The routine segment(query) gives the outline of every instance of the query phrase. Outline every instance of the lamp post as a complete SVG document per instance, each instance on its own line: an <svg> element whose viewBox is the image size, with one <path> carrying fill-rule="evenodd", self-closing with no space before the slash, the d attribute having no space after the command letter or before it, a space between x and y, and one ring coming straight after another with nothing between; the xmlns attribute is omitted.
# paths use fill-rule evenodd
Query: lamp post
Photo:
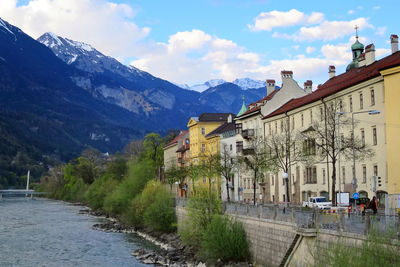
<svg viewBox="0 0 400 267"><path fill-rule="evenodd" d="M376 110L367 110L367 111L347 112L338 112L339 116L340 115L351 113L352 119L352 146L353 166L353 176L352 183L353 189L355 192L358 186L357 184L356 171L355 160L356 162L355 149L355 142L354 125L355 127L354 119L354 115L357 114L368 113L368 115L375 115L380 114L380 111Z"/></svg>
<svg viewBox="0 0 400 267"><path fill-rule="evenodd" d="M282 177L285 181L286 179L286 201L287 205L286 206L290 205L289 204L289 184L288 173L284 172L282 175Z"/></svg>

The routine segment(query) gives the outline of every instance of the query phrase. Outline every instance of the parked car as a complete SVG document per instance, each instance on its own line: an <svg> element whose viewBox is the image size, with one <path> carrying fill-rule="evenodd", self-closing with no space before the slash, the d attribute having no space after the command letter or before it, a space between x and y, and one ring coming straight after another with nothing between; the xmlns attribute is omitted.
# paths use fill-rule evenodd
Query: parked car
<svg viewBox="0 0 400 267"><path fill-rule="evenodd" d="M330 209L332 206L332 202L326 201L328 200L324 197L310 197L308 201L304 201L303 203L303 207L317 208L320 209Z"/></svg>

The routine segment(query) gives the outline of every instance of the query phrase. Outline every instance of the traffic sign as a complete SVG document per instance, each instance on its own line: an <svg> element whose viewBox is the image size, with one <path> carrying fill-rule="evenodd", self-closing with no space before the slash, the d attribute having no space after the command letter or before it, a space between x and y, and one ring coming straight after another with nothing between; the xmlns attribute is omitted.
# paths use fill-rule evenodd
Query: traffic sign
<svg viewBox="0 0 400 267"><path fill-rule="evenodd" d="M353 198L355 199L359 199L360 197L359 193L355 192L354 194L353 192Z"/></svg>

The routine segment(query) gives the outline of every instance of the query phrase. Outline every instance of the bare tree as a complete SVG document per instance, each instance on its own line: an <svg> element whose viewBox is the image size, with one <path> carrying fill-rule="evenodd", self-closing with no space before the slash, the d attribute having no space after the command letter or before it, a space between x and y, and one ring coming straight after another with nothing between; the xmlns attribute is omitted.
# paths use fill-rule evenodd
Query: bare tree
<svg viewBox="0 0 400 267"><path fill-rule="evenodd" d="M291 167L296 164L304 161L304 157L301 148L302 141L303 139L300 133L291 128L289 117L285 117L281 122L281 129L280 133L272 133L266 136L265 142L267 149L267 156L270 161L270 167L275 171L280 170L283 172L288 174L288 178L286 180L286 188L287 202L290 202L290 192L289 188L291 173Z"/></svg>
<svg viewBox="0 0 400 267"><path fill-rule="evenodd" d="M352 120L347 116L343 115L342 109L343 109L342 101L340 99L336 99L324 104L323 112L318 116L318 120L313 121L311 126L302 133L305 139L303 149L303 154L316 162L321 162L325 160L330 164L332 171L331 198L336 205L336 176L337 171L336 166L340 155L347 159L354 157L358 159L370 158L373 154L372 150L368 145L363 144L361 140L352 136L345 136L342 132L351 129L352 125ZM356 153L353 156L353 148Z"/></svg>
<svg viewBox="0 0 400 267"><path fill-rule="evenodd" d="M217 170L220 175L225 179L225 182L227 194L227 201L230 202L230 196L229 192L230 190L229 183L232 182L233 177L233 173L236 166L235 160L231 153L230 152L227 145L225 144L224 143L223 150L222 152L221 152L219 164L217 166Z"/></svg>
<svg viewBox="0 0 400 267"><path fill-rule="evenodd" d="M268 151L266 145L265 140L260 137L256 137L249 140L249 145L243 149L242 154L238 159L240 163L244 165L246 169L252 173L253 191L253 204L256 205L256 186L264 176L263 173L266 171L271 169L271 162L268 156Z"/></svg>

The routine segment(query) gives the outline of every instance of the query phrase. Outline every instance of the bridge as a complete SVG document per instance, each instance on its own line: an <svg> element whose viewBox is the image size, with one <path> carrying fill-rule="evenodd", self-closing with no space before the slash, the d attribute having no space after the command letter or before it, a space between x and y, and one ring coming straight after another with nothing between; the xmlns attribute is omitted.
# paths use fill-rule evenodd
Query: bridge
<svg viewBox="0 0 400 267"><path fill-rule="evenodd" d="M35 190L17 189L9 189L7 190L0 190L0 201L3 197L4 196L10 196L14 197L19 196L19 197L23 196L33 198L34 195L41 195L50 194L46 192L36 192Z"/></svg>

